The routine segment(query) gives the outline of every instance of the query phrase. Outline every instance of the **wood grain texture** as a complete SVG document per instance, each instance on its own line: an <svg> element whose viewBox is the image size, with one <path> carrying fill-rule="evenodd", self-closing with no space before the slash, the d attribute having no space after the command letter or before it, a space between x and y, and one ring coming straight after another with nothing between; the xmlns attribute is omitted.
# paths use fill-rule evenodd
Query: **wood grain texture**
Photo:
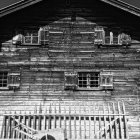
<svg viewBox="0 0 140 140"><path fill-rule="evenodd" d="M12 72L20 72L21 78L20 89L15 91L11 90L0 90L0 114L3 114L4 110L11 111L19 111L26 110L33 113L33 107L36 102L38 107L40 106L40 102L44 102L44 104L52 100L57 101L68 101L70 102L74 100L78 101L81 100L89 101L91 100L95 103L98 101L103 101L105 102L111 100L113 103L117 100L124 100L126 108L126 113L135 118L139 115L139 96L140 86L139 82L140 74L140 54L139 49L140 43L133 43L129 48L123 47L114 47L98 48L94 43L94 35L86 32L94 32L94 27L101 22L97 21L99 20L103 22L103 18L108 18L109 15L105 17L89 17L83 18L77 16L75 22L72 22L70 17L63 18L54 22L45 22L45 24L50 26L49 43L47 46L35 45L37 46L27 45L16 45L18 46L4 45L2 47L2 52L0 52L0 66L1 70L5 71L6 70ZM104 70L113 74L113 81L114 87L113 91L106 91L102 90L94 91L66 91L64 88L64 72L73 70L77 71L100 71ZM68 133L70 139L73 133L75 137L79 135L81 139L85 135L87 127L84 128L83 133L76 133L76 129L75 118L73 119L70 115L68 121L66 117L64 123L68 124L66 123L69 121L69 124L74 123L74 131L70 124ZM130 126L128 131L129 131L130 138L139 138L139 126L137 126L138 120L131 119L128 123ZM36 116L33 116L33 127L38 127L35 129L41 129L41 125L40 123L42 119L40 115L38 121ZM51 117L44 117L44 122L49 124L47 129L51 129L51 125L56 125L56 121L61 126L60 122L54 117L54 123L50 124ZM86 119L79 118L79 122L80 126L82 121L86 126ZM94 122L94 126L98 126L93 130L96 131L97 127L101 126L101 119L98 125ZM2 129L9 129L9 123L7 128L3 128L1 118L0 124ZM42 14L40 21L40 26L42 26L41 21L44 18ZM81 13L85 9L77 8ZM27 122L26 118L24 118L26 123L30 125L31 122ZM116 123L115 127L117 130L119 126ZM94 120L96 120L98 116L94 116ZM24 14L25 17L23 17L27 22L27 18ZM65 13L72 12L65 9L67 12ZM62 35L58 34L58 32L62 32ZM14 131L12 135L17 135ZM90 117L89 121L93 121ZM81 131L81 127L77 128ZM62 14L63 11L58 11ZM37 120L38 126L35 123ZM120 128L123 129L123 124ZM79 4L75 2L76 6ZM106 134L106 138L109 136ZM60 121L62 118L59 117ZM106 123L106 116L105 119L105 123ZM10 48L15 48L13 50ZM73 106L71 104L70 108ZM110 23L111 25L114 23ZM111 117L109 120L111 121Z"/></svg>

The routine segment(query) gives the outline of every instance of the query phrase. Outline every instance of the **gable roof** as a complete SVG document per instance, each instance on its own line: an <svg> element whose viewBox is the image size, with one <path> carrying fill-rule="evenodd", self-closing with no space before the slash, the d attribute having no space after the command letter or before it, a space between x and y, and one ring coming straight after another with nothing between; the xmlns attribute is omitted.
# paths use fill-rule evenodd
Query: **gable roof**
<svg viewBox="0 0 140 140"><path fill-rule="evenodd" d="M22 0L0 0L0 9L4 8L8 6L18 2Z"/></svg>
<svg viewBox="0 0 140 140"><path fill-rule="evenodd" d="M130 1L129 3L125 3L129 1L127 0L122 0L124 1L120 0L100 0L102 1L116 7L128 12L140 17L140 8L135 7L135 6L130 4Z"/></svg>
<svg viewBox="0 0 140 140"><path fill-rule="evenodd" d="M109 4L116 7L128 12L140 17L140 5L139 8L135 6L138 4L134 3L137 1L133 2L131 1L133 0L99 0L101 1ZM21 9L26 7L32 5L41 1L44 1L42 0L12 0L17 2L10 4L12 5L8 5L5 7L0 9L0 17L2 17L6 15ZM7 0L7 4L9 3Z"/></svg>
<svg viewBox="0 0 140 140"><path fill-rule="evenodd" d="M140 8L140 0L121 0L124 2L135 7Z"/></svg>
<svg viewBox="0 0 140 140"><path fill-rule="evenodd" d="M1 9L0 10L0 17L2 17L6 15L21 9L34 4L39 2L43 0L21 0L17 2L7 6Z"/></svg>

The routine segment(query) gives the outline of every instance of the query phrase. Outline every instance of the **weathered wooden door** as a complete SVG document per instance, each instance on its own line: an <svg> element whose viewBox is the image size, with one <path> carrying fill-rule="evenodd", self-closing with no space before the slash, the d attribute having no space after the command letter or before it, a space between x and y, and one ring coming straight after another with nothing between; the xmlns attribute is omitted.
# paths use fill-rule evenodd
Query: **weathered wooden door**
<svg viewBox="0 0 140 140"><path fill-rule="evenodd" d="M123 103L108 103L102 104L104 103L80 102L63 102L61 103L53 103L49 105L51 106L46 106L38 107L41 109L34 111L36 112L28 114L24 113L4 114L3 124L1 132L1 138L5 139L9 138L13 139L17 138L18 139L23 138L25 139L30 137L27 134L35 135L28 129L24 129L26 128L24 127L31 128L31 130L40 131L55 129L59 128L64 130L65 139L129 139L129 137L127 129L127 117L125 113L125 108Z"/></svg>

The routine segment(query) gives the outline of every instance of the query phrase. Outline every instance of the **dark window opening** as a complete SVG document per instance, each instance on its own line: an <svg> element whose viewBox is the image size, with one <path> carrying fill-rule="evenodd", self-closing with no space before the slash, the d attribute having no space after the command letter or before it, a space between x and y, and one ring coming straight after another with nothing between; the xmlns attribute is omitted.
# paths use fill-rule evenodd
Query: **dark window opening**
<svg viewBox="0 0 140 140"><path fill-rule="evenodd" d="M8 81L8 75L7 77L8 73L9 72L0 72L0 88L3 88L7 87Z"/></svg>
<svg viewBox="0 0 140 140"><path fill-rule="evenodd" d="M95 88L99 87L99 72L79 72L78 75L78 86L81 88Z"/></svg>

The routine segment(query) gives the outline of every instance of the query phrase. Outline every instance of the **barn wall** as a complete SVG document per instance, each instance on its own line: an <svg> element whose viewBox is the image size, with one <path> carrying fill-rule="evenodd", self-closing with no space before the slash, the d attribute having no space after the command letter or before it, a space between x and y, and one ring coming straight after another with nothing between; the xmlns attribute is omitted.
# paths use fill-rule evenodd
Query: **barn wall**
<svg viewBox="0 0 140 140"><path fill-rule="evenodd" d="M1 70L6 70L16 72L20 72L21 78L20 89L14 91L12 90L0 90L0 113L2 114L4 110L8 110L12 111L17 110L17 105L19 110L28 110L33 111L35 104L39 104L42 100L44 104L51 100L78 100L107 101L124 100L126 107L127 113L130 115L129 120L130 134L132 138L139 137L139 124L138 126L139 119L137 115L139 111L139 81L140 73L139 69L140 65L139 58L140 56L139 43L133 43L128 49L124 46L120 47L119 46L115 47L98 48L98 47L94 45L94 35L90 34L82 35L78 32L85 32L94 31L95 23L92 23L82 18L77 18L76 23L71 23L70 18L66 18L59 21L50 24L50 31L60 31L64 32L60 35L56 34L50 34L50 40L49 45L43 46L39 45L35 46L27 45L21 45L13 46L3 45L2 52L0 52L0 64ZM64 72L73 70L78 71L82 70L85 71L89 70L94 71L100 70L99 71L105 70L113 73L113 77L114 89L111 91L98 90L92 91L66 91L64 88Z"/></svg>

